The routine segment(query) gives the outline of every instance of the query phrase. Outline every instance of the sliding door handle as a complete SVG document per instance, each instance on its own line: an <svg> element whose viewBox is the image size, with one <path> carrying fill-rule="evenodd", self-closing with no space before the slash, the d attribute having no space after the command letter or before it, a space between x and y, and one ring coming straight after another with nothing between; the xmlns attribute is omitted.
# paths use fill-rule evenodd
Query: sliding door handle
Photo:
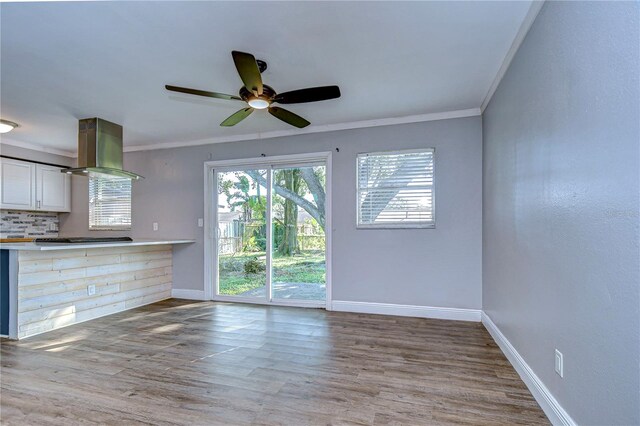
<svg viewBox="0 0 640 426"><path fill-rule="evenodd" d="M219 229L216 227L210 226L210 233L209 231L210 238L214 239L215 240L219 240L220 236L219 233L220 235Z"/></svg>

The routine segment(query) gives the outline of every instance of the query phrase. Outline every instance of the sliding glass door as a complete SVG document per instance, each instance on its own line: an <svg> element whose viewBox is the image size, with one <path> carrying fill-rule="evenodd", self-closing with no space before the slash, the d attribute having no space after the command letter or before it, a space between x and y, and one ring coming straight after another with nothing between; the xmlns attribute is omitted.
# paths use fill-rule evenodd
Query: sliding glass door
<svg viewBox="0 0 640 426"><path fill-rule="evenodd" d="M295 300L324 301L326 297L326 262L324 226L325 220L325 166L281 167L272 169L272 237L271 252L272 264L271 279L273 300Z"/></svg>
<svg viewBox="0 0 640 426"><path fill-rule="evenodd" d="M267 298L267 261L266 257L267 241L266 233L267 203L266 179L268 171L264 169L251 169L247 170L224 171L217 173L217 228L216 232L217 244L218 295L251 298Z"/></svg>
<svg viewBox="0 0 640 426"><path fill-rule="evenodd" d="M214 168L213 181L215 190L212 216L214 220L214 263L215 299L225 300L295 305L300 306L324 306L326 299L326 241L325 237L326 215L326 166L324 162L307 162L296 164L261 164L239 167Z"/></svg>

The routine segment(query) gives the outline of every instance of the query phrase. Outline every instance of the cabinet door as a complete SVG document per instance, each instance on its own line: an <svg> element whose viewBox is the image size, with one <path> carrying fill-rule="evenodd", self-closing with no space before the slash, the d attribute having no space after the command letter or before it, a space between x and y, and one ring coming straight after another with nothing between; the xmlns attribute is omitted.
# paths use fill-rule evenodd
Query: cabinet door
<svg viewBox="0 0 640 426"><path fill-rule="evenodd" d="M36 208L35 179L35 164L6 158L0 158L0 208L5 209L10 209L33 210Z"/></svg>
<svg viewBox="0 0 640 426"><path fill-rule="evenodd" d="M37 202L36 207L39 210L57 212L66 212L70 211L70 176L61 172L61 168L57 167L37 164L36 169Z"/></svg>

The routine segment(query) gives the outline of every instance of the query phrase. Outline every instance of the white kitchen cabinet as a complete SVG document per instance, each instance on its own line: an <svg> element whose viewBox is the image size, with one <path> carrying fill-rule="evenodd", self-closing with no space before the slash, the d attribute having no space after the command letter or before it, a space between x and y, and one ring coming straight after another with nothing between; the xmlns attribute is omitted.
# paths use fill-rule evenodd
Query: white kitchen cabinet
<svg viewBox="0 0 640 426"><path fill-rule="evenodd" d="M57 212L70 212L70 190L71 178L69 175L61 173L61 168L52 166L36 164L36 209L39 210Z"/></svg>
<svg viewBox="0 0 640 426"><path fill-rule="evenodd" d="M0 208L18 210L35 210L57 212L70 212L71 187L71 176L61 173L60 167L32 163L24 161L5 158L0 158Z"/></svg>
<svg viewBox="0 0 640 426"><path fill-rule="evenodd" d="M36 210L36 164L17 160L4 158L0 158L0 177L1 181L0 188L0 208L5 209L32 210Z"/></svg>

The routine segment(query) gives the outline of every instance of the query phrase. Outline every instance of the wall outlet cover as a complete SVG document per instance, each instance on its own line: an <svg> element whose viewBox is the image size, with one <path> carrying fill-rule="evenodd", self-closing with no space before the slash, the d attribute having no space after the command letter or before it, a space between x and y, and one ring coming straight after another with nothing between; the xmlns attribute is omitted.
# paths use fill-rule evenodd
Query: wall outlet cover
<svg viewBox="0 0 640 426"><path fill-rule="evenodd" d="M562 379L563 377L563 355L561 352L556 349L555 352L555 371Z"/></svg>
<svg viewBox="0 0 640 426"><path fill-rule="evenodd" d="M159 227L158 223L156 222L154 222L153 225L153 229L154 231L158 231Z"/></svg>
<svg viewBox="0 0 640 426"><path fill-rule="evenodd" d="M87 293L89 296L97 294L96 293L96 286L92 284L87 286Z"/></svg>

